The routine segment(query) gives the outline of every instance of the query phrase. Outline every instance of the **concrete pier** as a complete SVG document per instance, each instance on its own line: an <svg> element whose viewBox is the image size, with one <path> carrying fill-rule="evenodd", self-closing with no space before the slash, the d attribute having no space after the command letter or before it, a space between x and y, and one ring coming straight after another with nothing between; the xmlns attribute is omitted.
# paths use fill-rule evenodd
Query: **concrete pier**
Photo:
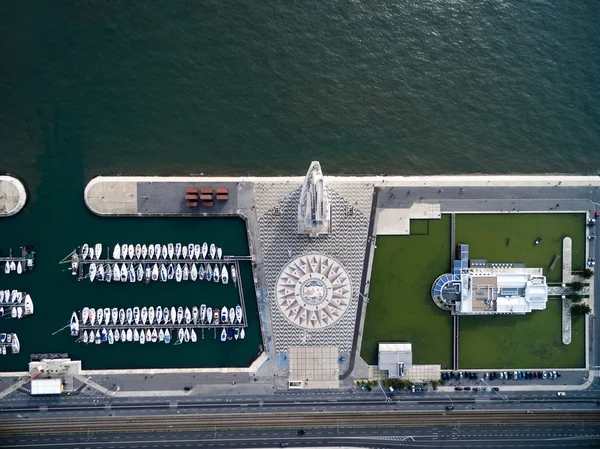
<svg viewBox="0 0 600 449"><path fill-rule="evenodd" d="M23 184L16 178L9 176L0 176L0 217L8 217L17 214L24 206L27 199L27 195Z"/></svg>

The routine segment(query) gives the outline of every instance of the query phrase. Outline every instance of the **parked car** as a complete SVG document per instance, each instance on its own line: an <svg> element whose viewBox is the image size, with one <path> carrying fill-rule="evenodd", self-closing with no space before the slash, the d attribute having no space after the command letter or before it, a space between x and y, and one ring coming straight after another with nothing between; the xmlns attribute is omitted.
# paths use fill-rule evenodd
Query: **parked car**
<svg viewBox="0 0 600 449"><path fill-rule="evenodd" d="M448 405L444 408L449 411L450 411L454 409L455 408L451 405Z"/></svg>
<svg viewBox="0 0 600 449"><path fill-rule="evenodd" d="M589 227L590 226L594 226L595 224L595 218L590 218L587 223Z"/></svg>
<svg viewBox="0 0 600 449"><path fill-rule="evenodd" d="M555 371L552 372L553 378L555 381L557 378L557 372Z"/></svg>
<svg viewBox="0 0 600 449"><path fill-rule="evenodd" d="M592 235L594 234L588 236L588 240L594 240L596 239L596 235Z"/></svg>
<svg viewBox="0 0 600 449"><path fill-rule="evenodd" d="M455 391L463 391L463 388L461 387L457 387L459 386L455 387Z"/></svg>
<svg viewBox="0 0 600 449"><path fill-rule="evenodd" d="M600 211L595 211L594 217L597 219L600 217Z"/></svg>
<svg viewBox="0 0 600 449"><path fill-rule="evenodd" d="M543 379L547 379L547 375L546 371L543 371Z"/></svg>
<svg viewBox="0 0 600 449"><path fill-rule="evenodd" d="M501 390L497 387L492 387L492 390L496 392L500 391Z"/></svg>
<svg viewBox="0 0 600 449"><path fill-rule="evenodd" d="M588 258L588 262L587 260L588 266L595 266L595 258Z"/></svg>
<svg viewBox="0 0 600 449"><path fill-rule="evenodd" d="M557 371L557 377L561 377L561 373Z"/></svg>
<svg viewBox="0 0 600 449"><path fill-rule="evenodd" d="M465 389L463 390L467 391L471 391L471 387L467 386L463 388Z"/></svg>
<svg viewBox="0 0 600 449"><path fill-rule="evenodd" d="M557 392L557 396L566 396L566 393L564 392Z"/></svg>
<svg viewBox="0 0 600 449"><path fill-rule="evenodd" d="M472 391L477 392L481 391L479 390L481 389L477 387L473 387L472 390Z"/></svg>

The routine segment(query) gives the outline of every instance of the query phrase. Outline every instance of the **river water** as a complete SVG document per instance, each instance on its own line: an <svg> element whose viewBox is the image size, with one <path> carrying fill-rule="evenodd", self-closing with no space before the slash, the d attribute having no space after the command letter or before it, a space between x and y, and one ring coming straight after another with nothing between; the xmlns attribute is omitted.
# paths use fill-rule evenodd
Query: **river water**
<svg viewBox="0 0 600 449"><path fill-rule="evenodd" d="M68 316L71 309L89 295L90 302L142 301L151 289L155 306L166 295L210 294L190 286L153 287L80 285L60 270L56 262L83 240L108 244L141 241L213 240L228 252L247 251L243 224L234 220L124 220L94 218L81 202L84 185L95 175L130 174L303 174L311 160L320 159L326 174L371 173L410 174L479 173L598 173L600 158L600 53L600 2L429 0L416 2L380 1L216 1L88 2L39 0L28 2L2 2L0 10L0 171L16 175L26 183L31 201L18 217L0 221L0 249L35 242L40 253L36 272L17 280L0 279L3 288L27 288L37 303L36 315L18 324L0 323L8 329L19 328L23 338L23 355L0 360L0 368L23 368L30 352L65 351L79 358L85 351L84 366L208 366L246 363L256 354L260 335L249 335L242 355L199 343L173 357L164 357L149 349L143 361L133 360L125 349L110 351L71 345L68 335L49 336Z"/></svg>

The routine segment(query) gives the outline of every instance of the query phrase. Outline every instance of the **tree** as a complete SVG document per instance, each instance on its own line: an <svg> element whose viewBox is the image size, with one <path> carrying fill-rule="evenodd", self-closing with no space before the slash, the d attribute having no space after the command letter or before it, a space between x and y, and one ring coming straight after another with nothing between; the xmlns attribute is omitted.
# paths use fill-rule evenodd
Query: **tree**
<svg viewBox="0 0 600 449"><path fill-rule="evenodd" d="M589 279L594 275L594 271L593 270L589 268L585 268L582 273L582 277L585 279Z"/></svg>
<svg viewBox="0 0 600 449"><path fill-rule="evenodd" d="M568 296L568 297L572 302L577 303L581 302L583 298L580 294L576 293L573 293Z"/></svg>
<svg viewBox="0 0 600 449"><path fill-rule="evenodd" d="M591 313L591 308L586 304L574 304L576 305L572 305L571 309L572 313L577 314L583 315Z"/></svg>
<svg viewBox="0 0 600 449"><path fill-rule="evenodd" d="M583 283L579 281L574 281L568 284L567 284L574 292L578 292L582 290L584 287L584 283Z"/></svg>

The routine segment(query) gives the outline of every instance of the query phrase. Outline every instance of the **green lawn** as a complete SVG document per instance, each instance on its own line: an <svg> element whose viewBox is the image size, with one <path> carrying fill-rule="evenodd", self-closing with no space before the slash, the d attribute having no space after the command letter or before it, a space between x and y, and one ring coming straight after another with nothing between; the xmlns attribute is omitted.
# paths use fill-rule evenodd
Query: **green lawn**
<svg viewBox="0 0 600 449"><path fill-rule="evenodd" d="M452 320L450 314L439 309L432 301L430 291L433 281L441 274L448 272L450 265L450 216L444 215L441 220L429 220L429 234L423 234L428 230L424 223L419 223L415 228L421 235L399 236L377 236L377 246L371 280L361 355L366 363L377 365L377 342L411 342L413 351L413 364L441 364L445 368L451 367L452 359Z"/></svg>
<svg viewBox="0 0 600 449"><path fill-rule="evenodd" d="M585 366L585 343L584 320L582 316L573 317L572 328L572 341L570 345L563 345L561 338L561 299L549 299L546 310L533 312L523 316L464 316L460 318L460 336L459 365L461 369L478 368L494 369L503 368L580 368Z"/></svg>
<svg viewBox="0 0 600 449"><path fill-rule="evenodd" d="M543 268L548 282L561 282L562 241L565 236L571 237L573 244L573 271L582 270L585 266L585 214L556 213L554 214L483 214L479 215L461 214L456 216L456 243L468 243L470 247L470 257L486 259L490 262L523 262L529 267ZM560 254L561 258L551 272L549 268L556 254ZM543 238L539 245L533 244L538 237Z"/></svg>

